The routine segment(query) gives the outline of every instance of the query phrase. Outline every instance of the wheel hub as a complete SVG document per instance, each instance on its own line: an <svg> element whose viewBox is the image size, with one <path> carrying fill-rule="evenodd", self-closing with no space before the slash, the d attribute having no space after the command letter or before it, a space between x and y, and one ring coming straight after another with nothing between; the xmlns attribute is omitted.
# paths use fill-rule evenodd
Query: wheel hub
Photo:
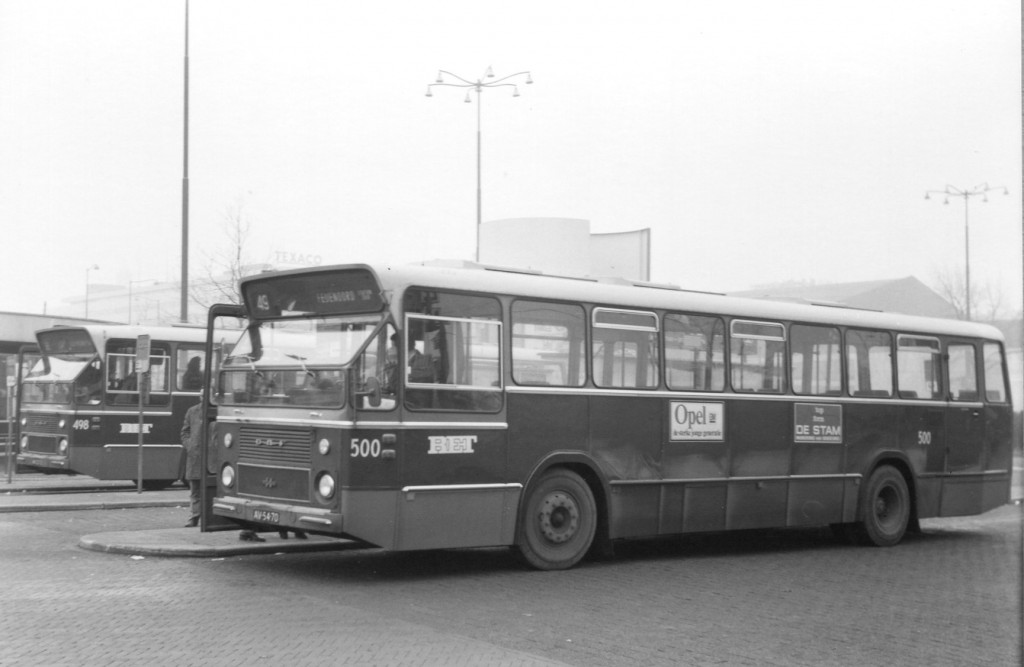
<svg viewBox="0 0 1024 667"><path fill-rule="evenodd" d="M548 540L555 543L561 543L570 539L576 534L579 523L579 513L578 508L573 498L564 492L555 492L546 496L541 503L538 516L541 534Z"/></svg>

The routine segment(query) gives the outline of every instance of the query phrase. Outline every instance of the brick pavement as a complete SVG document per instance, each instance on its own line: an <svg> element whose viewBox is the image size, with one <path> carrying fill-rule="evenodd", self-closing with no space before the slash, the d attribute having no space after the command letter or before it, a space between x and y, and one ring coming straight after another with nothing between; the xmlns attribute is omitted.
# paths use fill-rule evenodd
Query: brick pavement
<svg viewBox="0 0 1024 667"><path fill-rule="evenodd" d="M85 551L74 546L78 537L127 527L150 531L178 520L184 509L167 508L0 515L0 572L6 611L0 618L0 654L5 664L127 665L132 664L563 665L920 665L1019 664L1020 508L1008 506L979 517L925 521L925 532L890 550L838 545L825 531L764 531L625 545L614 560L587 562L568 572L535 572L524 567L505 549L388 554L376 550L195 559L133 557Z"/></svg>
<svg viewBox="0 0 1024 667"><path fill-rule="evenodd" d="M0 663L75 665L183 664L508 665L919 665L940 666L1021 664L1021 507L1008 506L979 517L923 521L924 533L891 550L839 546L825 531L762 531L623 545L611 561L586 562L569 572L541 573L526 569L504 549L388 554L375 550L175 559L97 553L79 549L78 540L89 535L175 530L187 511L184 507L0 515L0 579L5 613L0 616Z"/></svg>

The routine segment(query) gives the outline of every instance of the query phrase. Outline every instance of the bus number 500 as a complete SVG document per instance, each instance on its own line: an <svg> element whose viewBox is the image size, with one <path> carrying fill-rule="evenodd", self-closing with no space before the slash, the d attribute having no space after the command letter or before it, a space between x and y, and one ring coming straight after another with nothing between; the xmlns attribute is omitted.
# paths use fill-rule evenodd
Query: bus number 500
<svg viewBox="0 0 1024 667"><path fill-rule="evenodd" d="M365 458L370 457L375 458L380 456L381 450L381 442L377 439L370 440L368 439L361 439L353 438L351 441L351 457L358 458Z"/></svg>

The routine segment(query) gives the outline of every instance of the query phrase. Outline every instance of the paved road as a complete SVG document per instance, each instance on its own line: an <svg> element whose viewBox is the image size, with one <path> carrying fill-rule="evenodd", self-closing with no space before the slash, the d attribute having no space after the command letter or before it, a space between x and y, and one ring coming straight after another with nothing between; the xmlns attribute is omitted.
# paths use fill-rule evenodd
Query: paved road
<svg viewBox="0 0 1024 667"><path fill-rule="evenodd" d="M925 532L890 550L841 546L825 531L775 531L701 537L620 547L614 560L587 563L567 572L545 573L528 570L505 549L389 554L374 550L189 558L136 557L85 550L77 545L86 534L178 527L188 515L184 506L0 514L0 663L7 665L595 665L1019 665L1021 658L1021 507L1010 505L977 518L924 521Z"/></svg>

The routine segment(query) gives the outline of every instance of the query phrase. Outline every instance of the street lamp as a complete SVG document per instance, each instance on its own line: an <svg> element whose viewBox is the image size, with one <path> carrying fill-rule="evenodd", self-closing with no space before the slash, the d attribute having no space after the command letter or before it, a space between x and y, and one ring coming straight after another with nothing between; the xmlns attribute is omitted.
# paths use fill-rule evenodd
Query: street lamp
<svg viewBox="0 0 1024 667"><path fill-rule="evenodd" d="M89 289L90 285L89 278L89 273L93 270L97 270L100 268L95 264L85 269L85 318L88 319L89 315Z"/></svg>
<svg viewBox="0 0 1024 667"><path fill-rule="evenodd" d="M1003 195L1008 195L1008 189L1002 186L990 187L986 182L968 189L964 189L948 185L942 190L930 190L926 192L925 199L930 199L930 194L944 194L944 205L949 205L949 197L961 197L964 201L965 266L965 313L967 321L971 319L971 299L969 237L969 201L971 197L981 196L984 203L988 201L987 195L990 191L1003 189Z"/></svg>
<svg viewBox="0 0 1024 667"><path fill-rule="evenodd" d="M133 305L132 288L134 284L138 284L150 282L156 285L160 283L154 279L141 279L143 280L128 281L128 314L127 323L132 324L132 307Z"/></svg>
<svg viewBox="0 0 1024 667"><path fill-rule="evenodd" d="M488 67L483 76L475 81L471 81L448 71L439 70L435 83L428 84L426 96L433 97L432 88L436 86L444 86L468 89L464 103L471 103L470 89L474 89L477 94L477 207L476 262L480 257L480 228L482 220L482 198L481 175L482 144L481 135L481 94L485 88L512 87L512 97L520 97L518 86L512 80L518 77L525 76L525 84L532 84L533 80L529 71L518 72L485 83L484 79L494 79L492 68ZM443 79L444 75L455 78L456 82L450 82Z"/></svg>

